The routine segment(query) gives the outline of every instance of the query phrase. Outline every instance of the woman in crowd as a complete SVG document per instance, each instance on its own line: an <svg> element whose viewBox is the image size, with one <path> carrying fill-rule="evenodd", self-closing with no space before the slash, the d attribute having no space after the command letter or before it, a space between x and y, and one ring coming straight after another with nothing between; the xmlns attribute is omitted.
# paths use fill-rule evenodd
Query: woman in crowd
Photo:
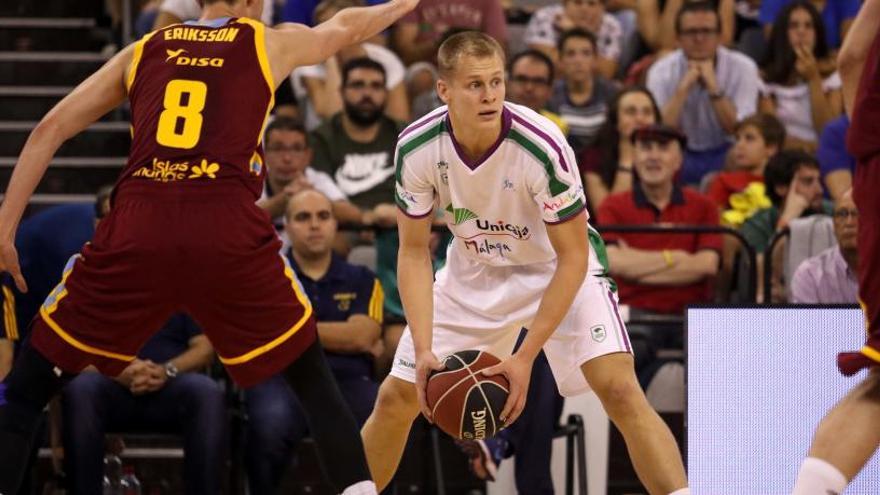
<svg viewBox="0 0 880 495"><path fill-rule="evenodd" d="M580 167L591 211L595 211L606 197L610 194L631 189L633 178L633 145L631 141L632 132L639 127L656 123L661 121L660 111L650 92L642 86L634 86L622 90L612 101L608 109L606 120L597 137L595 144L585 149L579 160Z"/></svg>
<svg viewBox="0 0 880 495"><path fill-rule="evenodd" d="M760 107L761 112L776 116L787 128L786 148L797 148L812 152L816 150L819 131L842 112L841 83L826 41L824 25L819 13L810 1L798 0L785 7L775 21L771 33L770 48L763 70Z"/></svg>

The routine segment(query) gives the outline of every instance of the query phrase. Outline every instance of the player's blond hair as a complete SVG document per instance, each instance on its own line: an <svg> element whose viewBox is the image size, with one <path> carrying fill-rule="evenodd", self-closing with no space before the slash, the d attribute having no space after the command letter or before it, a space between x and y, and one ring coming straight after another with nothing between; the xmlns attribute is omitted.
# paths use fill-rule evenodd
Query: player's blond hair
<svg viewBox="0 0 880 495"><path fill-rule="evenodd" d="M498 42L490 36L478 31L463 31L451 36L441 44L438 51L437 60L440 77L447 78L454 73L462 57L467 56L477 58L485 58L495 56L499 56L503 66L505 59L504 50Z"/></svg>

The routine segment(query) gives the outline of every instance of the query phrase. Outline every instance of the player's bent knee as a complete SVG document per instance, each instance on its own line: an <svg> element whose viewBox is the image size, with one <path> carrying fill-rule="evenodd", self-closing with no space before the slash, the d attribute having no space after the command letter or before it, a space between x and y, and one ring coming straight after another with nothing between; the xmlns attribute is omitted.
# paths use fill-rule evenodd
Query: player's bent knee
<svg viewBox="0 0 880 495"><path fill-rule="evenodd" d="M601 401L606 411L610 417L614 418L632 411L646 403L645 396L638 383L634 378L626 377L611 378L604 383L592 385L594 390Z"/></svg>
<svg viewBox="0 0 880 495"><path fill-rule="evenodd" d="M380 386L374 409L374 413L382 416L404 421L413 421L419 412L417 396L414 384L389 375Z"/></svg>

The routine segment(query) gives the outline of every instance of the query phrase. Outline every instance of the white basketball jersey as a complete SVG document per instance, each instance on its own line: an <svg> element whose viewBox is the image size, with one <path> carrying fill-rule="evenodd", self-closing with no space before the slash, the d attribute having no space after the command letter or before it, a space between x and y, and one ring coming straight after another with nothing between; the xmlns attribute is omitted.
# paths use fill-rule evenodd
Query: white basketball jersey
<svg viewBox="0 0 880 495"><path fill-rule="evenodd" d="M439 108L409 126L400 134L396 151L396 203L408 216L423 217L440 208L454 237L451 249L457 251L454 257L494 266L507 266L541 264L554 261L556 256L547 234L545 223L560 223L585 210L586 200L574 154L556 124L526 107L506 102L502 114L503 125L498 141L479 159L469 161L456 140L446 106ZM607 272L607 259L600 235L590 227L590 274L604 276Z"/></svg>

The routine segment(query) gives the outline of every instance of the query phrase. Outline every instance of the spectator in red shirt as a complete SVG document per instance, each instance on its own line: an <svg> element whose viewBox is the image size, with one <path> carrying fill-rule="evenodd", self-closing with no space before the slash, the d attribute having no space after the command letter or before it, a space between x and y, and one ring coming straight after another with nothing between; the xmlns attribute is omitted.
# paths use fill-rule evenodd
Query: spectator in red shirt
<svg viewBox="0 0 880 495"><path fill-rule="evenodd" d="M722 240L719 234L618 234L605 231L611 274L619 281L620 300L635 309L653 313L680 314L687 304L711 300L713 293L712 281L718 270ZM695 191L679 186L674 179L682 164L686 138L677 130L661 123L640 128L633 133L635 148L634 163L639 179L631 190L608 196L599 209L598 218L600 225L696 225L717 226L719 221L718 209L711 200Z"/></svg>
<svg viewBox="0 0 880 495"><path fill-rule="evenodd" d="M706 195L716 203L719 208L724 209L730 208L729 199L732 194L743 191L753 182L764 183L764 170L771 157L782 149L786 135L785 128L776 117L766 114L754 114L739 122L735 129L736 142L731 152L733 169L718 173L711 181L706 191Z"/></svg>

